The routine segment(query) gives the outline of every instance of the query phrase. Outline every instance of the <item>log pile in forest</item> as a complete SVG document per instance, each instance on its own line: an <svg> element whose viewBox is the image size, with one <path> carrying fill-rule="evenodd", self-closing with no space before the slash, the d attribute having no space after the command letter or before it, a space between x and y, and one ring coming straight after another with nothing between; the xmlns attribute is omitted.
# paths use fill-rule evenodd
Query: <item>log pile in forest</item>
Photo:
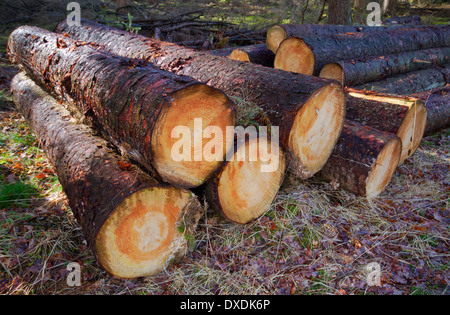
<svg viewBox="0 0 450 315"><path fill-rule="evenodd" d="M64 19L52 33L35 27L21 27L11 33L8 43L9 57L25 72L16 76L12 84L14 101L29 123L56 169L75 216L100 264L115 277L128 278L151 275L163 269L172 259L183 256L203 210L197 196L187 189L196 189L209 205L231 222L246 224L259 218L269 209L279 190L288 171L305 180L316 174L333 185L367 198L378 197L390 182L398 166L412 156L419 146L423 136L450 124L449 89L450 27L419 26L415 27L394 26L279 25L269 29L266 44L239 47L203 52L82 20L82 26L68 25ZM86 126L71 116L78 111L92 126Z"/></svg>

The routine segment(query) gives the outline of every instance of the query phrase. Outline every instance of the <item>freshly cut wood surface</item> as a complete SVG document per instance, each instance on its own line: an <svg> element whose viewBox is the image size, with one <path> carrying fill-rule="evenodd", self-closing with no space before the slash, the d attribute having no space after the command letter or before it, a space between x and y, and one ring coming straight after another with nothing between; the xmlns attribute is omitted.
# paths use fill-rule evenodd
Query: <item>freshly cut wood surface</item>
<svg viewBox="0 0 450 315"><path fill-rule="evenodd" d="M186 188L196 187L204 183L220 166L223 161L200 159L194 159L196 152L202 151L209 139L191 142L191 158L179 161L173 159L171 149L180 140L171 136L175 127L180 126L186 127L192 135L204 130L210 126L219 126L224 134L227 126L235 126L235 111L233 103L225 94L218 90L189 78L176 75L141 61L115 56L105 51L96 49L84 42L78 42L64 36L35 27L23 26L11 33L8 43L8 50L11 60L22 67L34 79L60 97L75 105L84 113L92 113L101 128L109 139L135 160L170 184ZM196 118L201 120L201 130L195 124ZM228 144L224 140L223 153Z"/></svg>
<svg viewBox="0 0 450 315"><path fill-rule="evenodd" d="M292 74L271 68L240 62L185 48L169 43L163 42L100 25L90 21L82 20L82 27L68 26L64 19L56 28L57 32L69 34L74 39L97 43L115 54L132 58L139 58L150 61L163 69L182 75L186 75L220 89L231 96L240 98L257 105L265 113L272 125L280 127L280 145L296 163L297 174L303 178L310 178L324 166L339 137L345 117L345 97L342 86L334 81L297 74Z"/></svg>
<svg viewBox="0 0 450 315"><path fill-rule="evenodd" d="M286 168L286 160L283 152L279 147L271 142L269 138L257 136L258 137L252 137L237 145L233 155L222 167L218 173L207 183L206 192L209 203L226 218L231 221L242 224L246 224L251 222L263 215L269 208L277 194L283 181Z"/></svg>
<svg viewBox="0 0 450 315"><path fill-rule="evenodd" d="M342 188L370 199L376 197L383 192L391 180L400 160L402 145L400 138L393 134L380 131L376 129L358 124L350 121L346 121L342 134L334 151L327 163L320 173L323 178Z"/></svg>
<svg viewBox="0 0 450 315"><path fill-rule="evenodd" d="M11 85L14 101L32 129L55 169L75 217L82 228L84 235L100 264L112 275L122 278L133 278L153 275L163 269L171 261L183 257L187 249L187 239L193 237L202 209L197 197L188 190L163 185L110 149L109 143L95 135L92 129L75 121L67 110L23 73L19 73L12 81Z"/></svg>
<svg viewBox="0 0 450 315"><path fill-rule="evenodd" d="M351 121L383 131L395 134L402 140L402 151L400 161L401 164L416 151L422 140L424 133L427 120L427 110L421 100L417 98L379 93L375 92L363 91L347 88L347 119Z"/></svg>

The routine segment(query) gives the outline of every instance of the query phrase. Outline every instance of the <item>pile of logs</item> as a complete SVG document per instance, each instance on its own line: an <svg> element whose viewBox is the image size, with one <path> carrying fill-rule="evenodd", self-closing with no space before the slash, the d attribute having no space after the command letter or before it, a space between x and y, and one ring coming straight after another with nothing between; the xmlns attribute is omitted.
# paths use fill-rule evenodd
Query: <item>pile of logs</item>
<svg viewBox="0 0 450 315"><path fill-rule="evenodd" d="M449 62L449 27L422 27L415 29L399 27L279 26L269 29L266 44L205 52L123 31L83 19L82 26L69 26L64 19L53 33L36 27L22 26L11 33L8 42L8 55L24 71L16 76L11 85L15 103L29 123L54 166L75 216L100 264L115 277L128 278L153 275L172 261L183 256L193 239L197 224L204 210L196 194L201 195L228 220L241 224L252 222L266 212L279 191L287 171L304 180L317 176L353 193L370 198L377 197L389 183L397 167L416 151L424 134L446 126L449 122L448 86L428 92L423 91L441 85L437 78L408 95L361 90L369 82L401 74L433 70L448 81L448 68L435 66ZM378 41L400 38L402 43L384 52ZM397 54L367 59L369 52Z"/></svg>

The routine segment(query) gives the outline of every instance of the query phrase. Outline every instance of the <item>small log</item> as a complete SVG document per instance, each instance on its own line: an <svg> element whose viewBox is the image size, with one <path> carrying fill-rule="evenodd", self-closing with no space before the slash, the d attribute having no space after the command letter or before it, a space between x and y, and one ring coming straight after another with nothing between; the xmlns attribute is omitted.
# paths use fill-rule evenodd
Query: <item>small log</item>
<svg viewBox="0 0 450 315"><path fill-rule="evenodd" d="M450 47L445 47L416 51L404 52L399 54L370 57L358 60L353 60L339 61L325 65L319 73L320 77L336 80L345 86L355 86L376 81L410 72L434 67L438 65L444 65L450 63Z"/></svg>
<svg viewBox="0 0 450 315"><path fill-rule="evenodd" d="M235 120L234 104L223 92L189 78L178 76L141 61L115 56L105 51L96 49L84 42L77 42L67 37L34 27L22 26L11 33L8 43L8 50L11 60L25 69L30 76L61 98L76 106L84 113L92 112L109 139L135 160L167 182L185 188L197 187L206 182L221 165L222 161L217 160L209 161L196 158L209 140L203 138L193 141L191 148L191 158L177 161L172 158L172 148L179 140L171 136L175 127L185 126L193 136L211 126L218 126L225 134L226 126L234 126ZM227 142L223 142L224 157ZM195 124L197 118L202 124ZM230 138L228 145L234 140Z"/></svg>
<svg viewBox="0 0 450 315"><path fill-rule="evenodd" d="M227 219L233 222L241 224L246 224L251 222L263 215L269 208L277 194L283 181L286 167L286 161L283 151L267 137L256 136L247 138L242 142L236 144L236 148L233 153L214 177L206 184L206 194L209 204Z"/></svg>
<svg viewBox="0 0 450 315"><path fill-rule="evenodd" d="M335 145L344 122L345 110L345 97L342 86L335 81L297 74L293 74L263 66L240 62L178 46L174 44L163 42L100 25L90 21L82 20L82 27L68 26L65 19L55 29L61 33L66 33L79 40L95 42L117 55L148 60L163 69L182 75L186 75L220 89L232 97L240 98L257 105L267 116L272 126L280 126L280 145L297 164L297 174L303 178L309 178L319 171L326 162Z"/></svg>
<svg viewBox="0 0 450 315"><path fill-rule="evenodd" d="M372 56L379 56L391 54L396 54L407 51L413 51L434 48L450 47L450 26L427 26L429 27L411 28L402 28L391 31L367 32L352 33L329 35L325 37L291 37L283 41L280 45L277 51L274 63L274 67L278 69L310 75L318 75L323 67L327 64L345 60L360 59Z"/></svg>
<svg viewBox="0 0 450 315"><path fill-rule="evenodd" d="M273 67L273 64L275 56L270 50L268 50L265 44L257 44L259 45L254 45L235 48L230 48L222 49L214 51L210 51L211 54L217 56L227 57L233 60L248 62L268 67Z"/></svg>
<svg viewBox="0 0 450 315"><path fill-rule="evenodd" d="M325 179L338 184L342 188L354 193L371 199L376 197L383 192L391 180L400 160L401 150L402 145L400 138L393 134L384 132L378 130L367 126L363 126L353 122L346 121L341 136L336 147L327 163L319 174Z"/></svg>
<svg viewBox="0 0 450 315"><path fill-rule="evenodd" d="M356 86L353 88L360 90L374 91L391 94L402 95L408 95L438 88L450 83L450 65L446 65L443 67L438 67L410 72L405 74L392 77L378 81Z"/></svg>
<svg viewBox="0 0 450 315"><path fill-rule="evenodd" d="M193 237L199 219L202 214L202 208L196 196L187 190L163 185L115 153L107 142L95 135L92 129L75 121L67 110L39 87L23 73L19 73L11 82L13 99L19 110L25 117L55 169L75 217L80 225L87 241L101 266L113 276L121 278L135 278L153 275L166 267L172 260L183 258L188 246L188 239Z"/></svg>
<svg viewBox="0 0 450 315"><path fill-rule="evenodd" d="M347 88L347 119L354 122L377 129L381 131L396 134L402 141L402 150L399 164L401 164L415 152L419 146L422 140L427 120L427 110L421 100L416 98L356 90Z"/></svg>
<svg viewBox="0 0 450 315"><path fill-rule="evenodd" d="M450 86L448 83L446 86L423 92L416 93L409 96L420 99L424 104L427 110L428 114L426 126L424 134L425 136L430 135L443 128L450 126Z"/></svg>

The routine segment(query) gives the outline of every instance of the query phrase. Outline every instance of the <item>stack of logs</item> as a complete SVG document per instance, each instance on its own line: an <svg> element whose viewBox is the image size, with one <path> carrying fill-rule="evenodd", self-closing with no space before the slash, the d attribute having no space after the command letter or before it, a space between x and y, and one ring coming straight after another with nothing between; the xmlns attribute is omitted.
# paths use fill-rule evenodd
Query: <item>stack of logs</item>
<svg viewBox="0 0 450 315"><path fill-rule="evenodd" d="M52 33L36 27L22 26L11 33L8 42L9 57L23 70L11 83L14 100L34 131L56 170L73 212L101 266L115 277L130 278L153 275L175 259L183 257L192 239L203 209L195 192L204 195L209 204L230 221L243 224L254 221L267 211L280 188L287 171L304 180L317 175L347 190L369 198L378 196L390 181L398 165L412 155L419 145L425 130L429 133L449 123L448 86L431 92L419 88L414 96L396 95L367 91L367 82L410 71L438 71L448 81L445 69L436 67L449 61L449 27L422 27L417 29L326 26L279 26L269 29L266 44L204 52L149 38L83 20L81 26L69 26L64 19ZM386 43L390 37L401 39L401 43L384 51L376 40ZM395 55L361 58L386 51ZM407 79L395 77L394 87ZM437 79L427 89L441 84ZM244 137L238 136L238 130L244 130Z"/></svg>

